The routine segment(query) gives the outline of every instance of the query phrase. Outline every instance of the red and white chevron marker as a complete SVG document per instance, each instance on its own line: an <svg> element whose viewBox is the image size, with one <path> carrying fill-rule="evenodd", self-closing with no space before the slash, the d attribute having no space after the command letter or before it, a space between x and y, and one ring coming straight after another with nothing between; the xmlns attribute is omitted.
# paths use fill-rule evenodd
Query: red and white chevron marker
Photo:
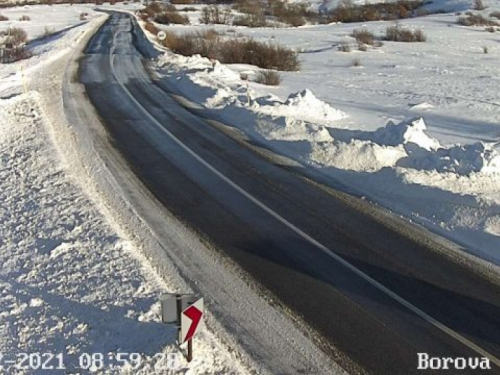
<svg viewBox="0 0 500 375"><path fill-rule="evenodd" d="M203 316L204 310L204 305L203 298L198 299L198 300L182 311L181 316L181 328L180 343L182 344L192 339L195 334L196 334Z"/></svg>

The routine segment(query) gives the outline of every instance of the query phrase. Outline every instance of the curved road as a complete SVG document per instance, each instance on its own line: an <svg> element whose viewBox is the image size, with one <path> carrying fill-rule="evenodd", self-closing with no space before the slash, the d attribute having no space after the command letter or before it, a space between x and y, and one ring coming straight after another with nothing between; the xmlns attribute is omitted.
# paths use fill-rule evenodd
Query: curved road
<svg viewBox="0 0 500 375"><path fill-rule="evenodd" d="M387 374L421 374L427 371L417 371L417 352L443 357L490 357L492 369L488 371L461 370L459 374L480 373L500 374L500 288L496 282L447 248L446 244L398 219L369 207L367 203L312 182L291 169L252 151L251 147L230 137L179 105L168 92L170 88L162 82L153 82L143 65L144 60L157 55L128 15L114 13L90 42L80 66L80 79L106 128L112 143L123 155L139 178L168 210L195 231L223 257L235 262L262 287L263 293L284 311L290 311L315 332L317 345L352 373Z"/></svg>

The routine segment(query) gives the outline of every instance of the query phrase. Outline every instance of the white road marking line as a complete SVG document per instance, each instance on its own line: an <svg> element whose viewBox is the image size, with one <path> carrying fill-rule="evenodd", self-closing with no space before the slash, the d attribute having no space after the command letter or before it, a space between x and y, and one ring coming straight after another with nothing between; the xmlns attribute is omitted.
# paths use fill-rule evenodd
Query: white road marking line
<svg viewBox="0 0 500 375"><path fill-rule="evenodd" d="M110 64L113 75L118 83L129 97L146 116L162 131L166 134L189 154L209 170L241 194L294 232L329 256L366 281L380 291L385 294L398 303L451 337L463 344L500 367L500 359L496 357L487 351L440 322L383 285L359 269L295 226L235 183L198 155L167 129L162 126L135 98L121 81L119 80L114 67L114 54L110 54ZM117 35L122 32L120 30L114 36L114 43ZM113 53L115 48L113 44Z"/></svg>

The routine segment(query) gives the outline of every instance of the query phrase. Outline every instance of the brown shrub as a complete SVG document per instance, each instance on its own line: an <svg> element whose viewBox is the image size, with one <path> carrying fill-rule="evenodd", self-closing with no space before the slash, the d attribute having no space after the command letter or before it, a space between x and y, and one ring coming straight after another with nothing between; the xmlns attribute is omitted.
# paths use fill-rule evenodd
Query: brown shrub
<svg viewBox="0 0 500 375"><path fill-rule="evenodd" d="M224 39L216 32L212 30L203 32L191 33L187 33L180 35L173 33L167 33L167 37L163 42L164 46L172 50L173 52L187 56L197 54L214 59L217 59L224 63L242 63L254 65L264 69L273 69L289 71L293 71L298 70L300 66L297 53L285 47L273 44L269 44L258 42L252 39Z"/></svg>
<svg viewBox="0 0 500 375"><path fill-rule="evenodd" d="M29 16L25 15L24 15L20 17L19 20L20 21L30 21L31 19Z"/></svg>
<svg viewBox="0 0 500 375"><path fill-rule="evenodd" d="M350 0L345 0L340 3L338 7L331 11L328 17L328 22L340 22L344 23L359 22L367 22L379 20L394 20L408 18L428 14L418 13L423 9L424 1L402 0L395 2L389 2L366 4L358 6L353 4Z"/></svg>
<svg viewBox="0 0 500 375"><path fill-rule="evenodd" d="M28 38L26 31L24 29L16 27L11 27L9 33L9 41L15 46L17 46L27 42Z"/></svg>
<svg viewBox="0 0 500 375"><path fill-rule="evenodd" d="M269 26L269 23L268 23L264 14L252 15L254 14L250 14L246 15L237 17L233 20L232 24L236 26L257 27L265 27Z"/></svg>
<svg viewBox="0 0 500 375"><path fill-rule="evenodd" d="M413 32L414 39L415 37L415 42L426 42L427 38L426 36L421 29L418 29Z"/></svg>
<svg viewBox="0 0 500 375"><path fill-rule="evenodd" d="M425 34L419 29L415 31L412 31L408 29L402 28L398 25L390 26L386 28L385 36L385 40L391 41L404 42L425 42L426 38Z"/></svg>
<svg viewBox="0 0 500 375"><path fill-rule="evenodd" d="M154 24L150 22L146 22L144 28L151 33L155 35L157 35L160 30Z"/></svg>
<svg viewBox="0 0 500 375"><path fill-rule="evenodd" d="M359 59L354 59L351 64L354 67L361 67L362 65L361 60Z"/></svg>
<svg viewBox="0 0 500 375"><path fill-rule="evenodd" d="M343 42L338 46L338 50L342 52L351 52L351 48L349 43L345 42Z"/></svg>
<svg viewBox="0 0 500 375"><path fill-rule="evenodd" d="M491 13L490 12L490 17L491 17L495 18L500 19L500 11L495 11Z"/></svg>
<svg viewBox="0 0 500 375"><path fill-rule="evenodd" d="M351 35L355 38L358 43L360 43L368 45L374 45L375 39L374 34L364 28L360 28L362 29L354 29Z"/></svg>
<svg viewBox="0 0 500 375"><path fill-rule="evenodd" d="M228 8L222 11L218 5L210 5L202 9L202 14L200 19L200 23L209 24L229 24L231 16L231 10Z"/></svg>
<svg viewBox="0 0 500 375"><path fill-rule="evenodd" d="M466 15L467 16L457 18L457 22L461 25L466 26L499 26L500 24L494 20L490 20L479 14L474 14L470 13Z"/></svg>
<svg viewBox="0 0 500 375"><path fill-rule="evenodd" d="M1 14L0 15L0 21L8 21L9 19L9 18Z"/></svg>
<svg viewBox="0 0 500 375"><path fill-rule="evenodd" d="M279 86L281 82L281 77L278 72L277 72L273 70L262 70L257 74L256 81L257 82L265 85L274 86Z"/></svg>
<svg viewBox="0 0 500 375"><path fill-rule="evenodd" d="M189 24L189 18L186 16L182 15L176 11L175 12L169 11L165 11L155 16L154 21L160 24Z"/></svg>

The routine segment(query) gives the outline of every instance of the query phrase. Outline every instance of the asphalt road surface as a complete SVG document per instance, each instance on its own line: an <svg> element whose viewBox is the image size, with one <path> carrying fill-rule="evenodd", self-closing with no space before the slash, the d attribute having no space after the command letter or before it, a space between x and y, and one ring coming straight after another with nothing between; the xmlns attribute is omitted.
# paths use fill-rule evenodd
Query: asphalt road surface
<svg viewBox="0 0 500 375"><path fill-rule="evenodd" d="M127 15L113 14L91 41L81 62L79 78L109 133L112 143L124 156L135 173L165 207L220 252L237 263L283 308L288 309L316 332L316 341L325 352L334 356L339 351L348 359L339 363L353 372L387 375L428 373L417 369L417 352L442 357L490 357L492 370L450 370L442 373L483 373L500 374L500 287L460 257L449 256L431 237L424 239L420 232L410 233L411 226L395 219L375 220L372 214L365 212L366 204L312 182L295 171L254 152L181 106L173 99L164 83L151 81L143 62L157 55Z"/></svg>

